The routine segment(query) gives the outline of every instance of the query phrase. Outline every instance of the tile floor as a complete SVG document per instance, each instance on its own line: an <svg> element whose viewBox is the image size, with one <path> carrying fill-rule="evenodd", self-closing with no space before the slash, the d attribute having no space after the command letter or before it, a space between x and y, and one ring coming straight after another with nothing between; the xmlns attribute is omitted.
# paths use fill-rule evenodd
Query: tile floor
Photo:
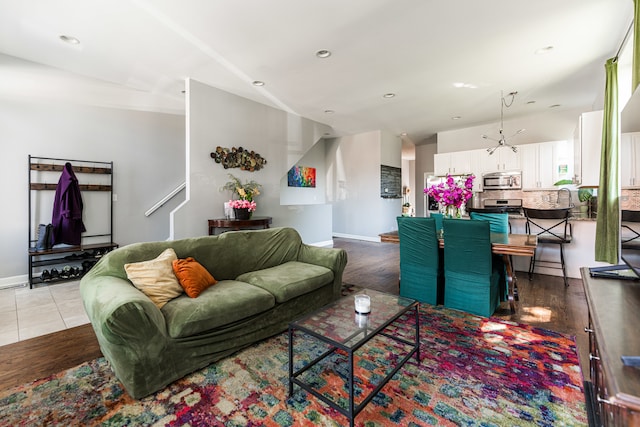
<svg viewBox="0 0 640 427"><path fill-rule="evenodd" d="M0 346L24 340L88 323L89 320L84 310L79 290L79 281L70 281L31 289L27 286L14 288L0 289Z"/></svg>

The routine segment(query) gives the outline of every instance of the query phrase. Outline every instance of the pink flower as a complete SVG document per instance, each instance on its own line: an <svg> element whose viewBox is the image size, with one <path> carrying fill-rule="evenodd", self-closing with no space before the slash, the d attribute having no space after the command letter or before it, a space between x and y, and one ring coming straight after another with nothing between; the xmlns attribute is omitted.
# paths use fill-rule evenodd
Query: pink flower
<svg viewBox="0 0 640 427"><path fill-rule="evenodd" d="M434 198L436 201L444 206L452 206L459 208L471 198L473 194L472 190L473 186L474 175L468 175L465 180L463 185L458 184L452 175L448 175L445 183L436 184L424 189L424 193Z"/></svg>
<svg viewBox="0 0 640 427"><path fill-rule="evenodd" d="M230 200L229 203L230 208L237 209L248 209L250 213L251 212L255 211L256 207L257 207L256 202L242 199L237 199L239 200Z"/></svg>

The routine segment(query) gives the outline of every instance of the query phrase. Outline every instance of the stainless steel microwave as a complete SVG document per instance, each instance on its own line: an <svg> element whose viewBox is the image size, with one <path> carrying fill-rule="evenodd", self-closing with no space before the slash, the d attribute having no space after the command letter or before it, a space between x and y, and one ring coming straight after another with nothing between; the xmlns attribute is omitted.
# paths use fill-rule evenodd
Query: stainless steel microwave
<svg viewBox="0 0 640 427"><path fill-rule="evenodd" d="M483 174L483 190L518 190L522 188L522 177L520 171L506 171L502 172L495 172Z"/></svg>

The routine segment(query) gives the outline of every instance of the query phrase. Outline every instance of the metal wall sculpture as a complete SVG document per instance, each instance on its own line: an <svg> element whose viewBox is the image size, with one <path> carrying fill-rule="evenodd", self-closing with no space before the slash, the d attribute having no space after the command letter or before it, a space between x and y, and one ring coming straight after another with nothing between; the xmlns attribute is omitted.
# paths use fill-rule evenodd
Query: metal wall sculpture
<svg viewBox="0 0 640 427"><path fill-rule="evenodd" d="M216 163L221 163L225 169L232 168L239 168L242 170L253 172L262 169L267 164L267 160L259 155L260 154L239 147L225 148L218 146L215 151L210 154Z"/></svg>

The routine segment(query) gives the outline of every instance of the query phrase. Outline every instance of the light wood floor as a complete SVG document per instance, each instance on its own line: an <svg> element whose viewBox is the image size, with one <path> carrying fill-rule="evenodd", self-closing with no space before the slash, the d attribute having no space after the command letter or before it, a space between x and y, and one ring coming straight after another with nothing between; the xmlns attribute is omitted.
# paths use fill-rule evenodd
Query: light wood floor
<svg viewBox="0 0 640 427"><path fill-rule="evenodd" d="M516 314L510 314L507 303L503 303L494 316L501 318L528 324L576 336L584 376L588 380L588 338L583 329L587 324L587 306L581 280L571 278L569 287L565 288L560 277L541 275L535 275L532 281L528 281L526 273L520 271L518 284L520 300ZM96 338L89 324L74 328L0 347L0 391L8 388L55 373L101 356ZM338 238L334 238L334 246L347 250L348 261L343 278L343 282L367 288L397 294L399 273L399 246L394 243L376 243Z"/></svg>

